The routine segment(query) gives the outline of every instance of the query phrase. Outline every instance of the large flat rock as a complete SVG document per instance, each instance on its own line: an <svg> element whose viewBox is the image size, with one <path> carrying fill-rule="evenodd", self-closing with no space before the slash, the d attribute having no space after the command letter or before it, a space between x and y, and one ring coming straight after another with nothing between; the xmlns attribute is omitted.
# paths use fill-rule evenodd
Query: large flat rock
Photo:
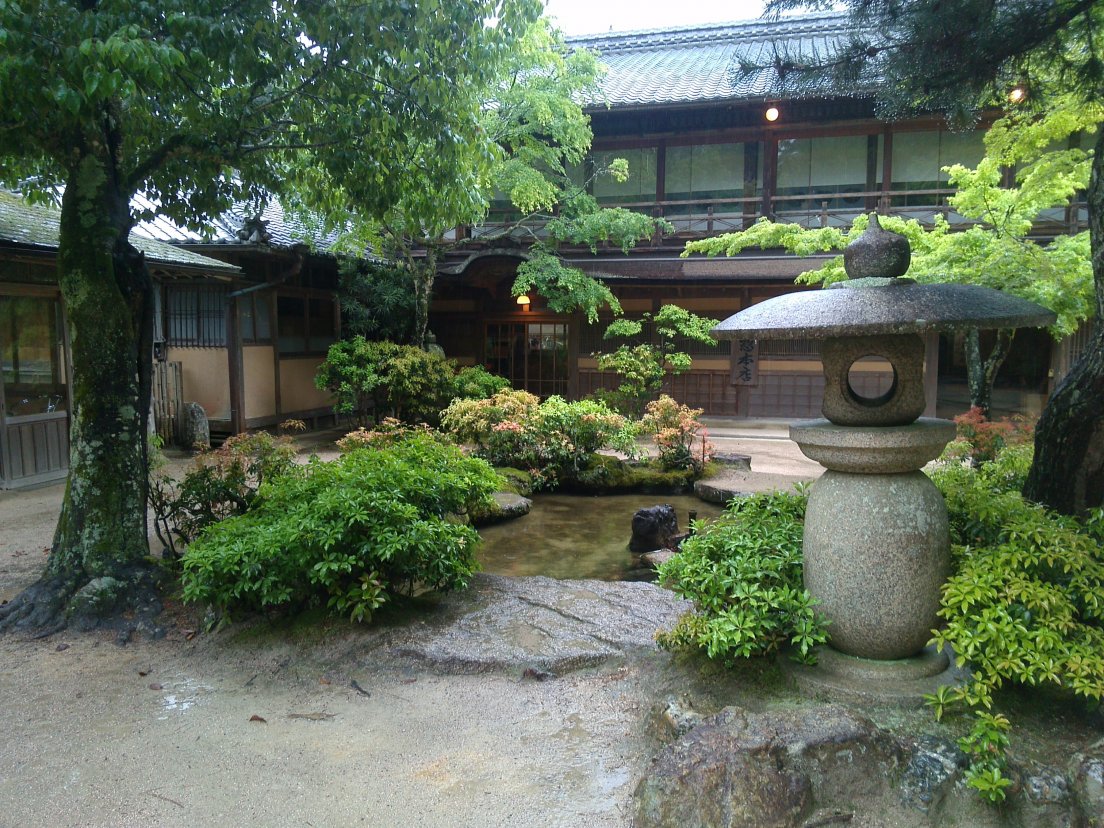
<svg viewBox="0 0 1104 828"><path fill-rule="evenodd" d="M558 580L545 577L513 578L483 574L476 576L469 589L443 596L438 611L425 618L389 631L385 647L392 656L415 658L448 673L525 672L541 677L546 674L556 675L621 659L628 655L655 652L655 631L670 628L691 605L669 591L650 583L585 580Z"/></svg>

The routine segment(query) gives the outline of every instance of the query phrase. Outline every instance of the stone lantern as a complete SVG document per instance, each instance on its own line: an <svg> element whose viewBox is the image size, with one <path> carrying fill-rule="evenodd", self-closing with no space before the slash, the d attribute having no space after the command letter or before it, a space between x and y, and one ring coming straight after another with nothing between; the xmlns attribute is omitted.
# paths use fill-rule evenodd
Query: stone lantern
<svg viewBox="0 0 1104 828"><path fill-rule="evenodd" d="M820 338L825 386L821 419L792 425L789 432L804 454L828 469L810 490L803 543L805 584L828 620L831 648L821 660L858 678L920 678L941 673L947 666L946 655L922 652L939 620L940 589L949 574L950 556L947 511L941 494L919 469L939 455L956 433L953 422L920 416L924 409L924 333L1047 325L1056 321L1053 313L1029 301L977 285L919 284L905 277L911 254L905 237L883 230L873 214L868 230L844 252L848 280L824 290L798 292L776 297L739 312L712 329L717 340ZM892 383L880 397L862 396L849 380L855 361L871 356L884 358L892 368Z"/></svg>

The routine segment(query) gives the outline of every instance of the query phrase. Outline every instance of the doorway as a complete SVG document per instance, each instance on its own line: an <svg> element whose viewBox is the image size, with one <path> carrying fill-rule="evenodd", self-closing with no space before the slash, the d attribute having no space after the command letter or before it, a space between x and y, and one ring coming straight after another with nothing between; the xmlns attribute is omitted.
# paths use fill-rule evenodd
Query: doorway
<svg viewBox="0 0 1104 828"><path fill-rule="evenodd" d="M541 321L528 322L487 322L485 329L485 367L491 372L507 378L515 389L528 391L544 399L553 395L566 396L568 391L569 368L568 357L568 324L564 322Z"/></svg>

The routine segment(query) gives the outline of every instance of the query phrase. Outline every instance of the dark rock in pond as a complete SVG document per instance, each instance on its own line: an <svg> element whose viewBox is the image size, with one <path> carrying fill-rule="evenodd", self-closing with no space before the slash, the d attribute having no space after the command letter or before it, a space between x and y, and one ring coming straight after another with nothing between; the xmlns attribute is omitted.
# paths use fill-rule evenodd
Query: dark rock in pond
<svg viewBox="0 0 1104 828"><path fill-rule="evenodd" d="M630 550L636 552L646 552L671 546L674 537L680 534L675 510L671 505L665 504L640 509L634 515L632 521L632 533L629 545Z"/></svg>
<svg viewBox="0 0 1104 828"><path fill-rule="evenodd" d="M810 819L822 825L858 812L864 800L881 799L903 761L897 743L866 719L837 706L757 713L730 707L711 717L663 750L637 787L634 825L638 828L684 828L688 826L737 827L800 826Z"/></svg>
<svg viewBox="0 0 1104 828"><path fill-rule="evenodd" d="M741 498L750 496L749 492L734 489L722 482L713 482L706 480L699 480L694 485L694 493L702 500L710 503L721 504L726 504L734 498Z"/></svg>
<svg viewBox="0 0 1104 828"><path fill-rule="evenodd" d="M677 553L673 550L668 548L664 548L645 553L641 557L642 561L654 569L656 569L671 559Z"/></svg>
<svg viewBox="0 0 1104 828"><path fill-rule="evenodd" d="M529 514L532 503L529 499L510 492L495 492L492 496L494 503L493 507L485 511L474 512L470 515L472 524L478 526L491 525L520 517Z"/></svg>

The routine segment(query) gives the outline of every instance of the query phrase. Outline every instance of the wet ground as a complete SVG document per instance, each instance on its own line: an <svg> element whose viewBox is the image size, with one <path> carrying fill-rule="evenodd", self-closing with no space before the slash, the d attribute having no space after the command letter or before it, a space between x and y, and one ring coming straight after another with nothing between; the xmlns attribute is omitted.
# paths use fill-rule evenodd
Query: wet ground
<svg viewBox="0 0 1104 828"><path fill-rule="evenodd" d="M756 670L745 671L751 690L731 689L732 677L706 683L650 644L650 634L625 654L555 677L527 666L532 659L525 648L481 674L462 674L414 655L382 659L368 628L309 619L297 624L259 621L211 635L200 632L196 611L169 607L166 639L117 646L110 635L63 633L38 642L16 635L0 636L0 826L420 826L628 826L632 788L657 746L646 727L651 708L668 694L720 692L726 699L757 698ZM0 600L10 599L41 573L60 505L62 485L30 491L0 493ZM752 469L740 482L744 488L788 486L809 473L810 465L777 433L716 439L722 450L752 454ZM478 640L502 640L501 630L475 614L464 631ZM553 625L534 620L523 643L540 644ZM628 523L612 514L602 523L627 542ZM607 619L596 633L603 647L620 622ZM637 611L626 602L625 618ZM684 523L688 504L678 508Z"/></svg>

